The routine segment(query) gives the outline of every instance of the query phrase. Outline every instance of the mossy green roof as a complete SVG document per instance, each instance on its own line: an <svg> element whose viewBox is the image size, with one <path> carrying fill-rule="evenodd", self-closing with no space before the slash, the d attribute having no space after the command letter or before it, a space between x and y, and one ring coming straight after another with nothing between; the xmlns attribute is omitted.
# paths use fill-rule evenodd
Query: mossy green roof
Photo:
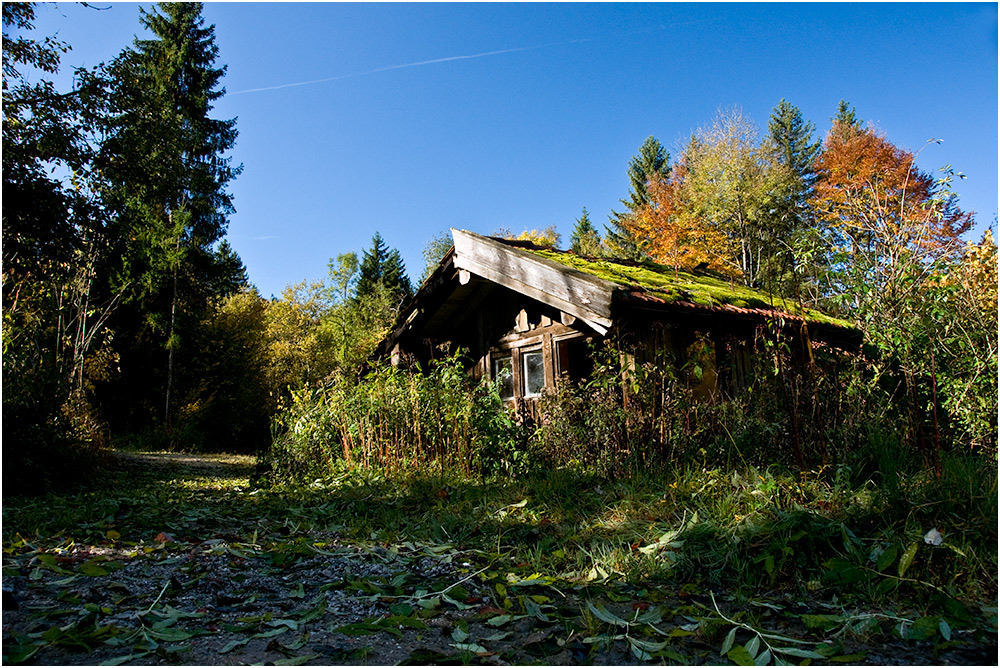
<svg viewBox="0 0 1000 668"><path fill-rule="evenodd" d="M730 306L745 309L781 312L801 317L810 322L856 329L852 323L825 314L816 310L803 307L792 301L708 275L677 271L672 267L648 261L628 264L605 260L579 257L573 253L535 248L523 250L593 276L624 286L650 293L668 304L685 302L708 307L721 307Z"/></svg>

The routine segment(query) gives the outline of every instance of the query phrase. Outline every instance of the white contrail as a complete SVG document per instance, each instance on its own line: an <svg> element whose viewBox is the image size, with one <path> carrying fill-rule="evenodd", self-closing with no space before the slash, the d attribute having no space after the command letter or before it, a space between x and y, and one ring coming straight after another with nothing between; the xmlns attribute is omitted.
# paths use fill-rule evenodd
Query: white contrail
<svg viewBox="0 0 1000 668"><path fill-rule="evenodd" d="M257 88L228 93L229 96L251 93L277 90L287 88L304 86L330 82L395 70L454 61L464 60L540 49L555 46L585 43L610 38L621 38L665 30L695 24L713 21L717 19L698 19L689 21L655 25L642 29L623 33L562 41L554 43L523 47L510 48L467 55L453 56L409 63L385 66L369 70L320 79Z"/></svg>
<svg viewBox="0 0 1000 668"><path fill-rule="evenodd" d="M477 58L531 50L541 48L541 46L532 46L506 49L467 55L453 56L417 62L385 66L361 72L314 80L250 89L230 93L227 95L236 95L310 85L336 81L388 71L439 63Z"/></svg>

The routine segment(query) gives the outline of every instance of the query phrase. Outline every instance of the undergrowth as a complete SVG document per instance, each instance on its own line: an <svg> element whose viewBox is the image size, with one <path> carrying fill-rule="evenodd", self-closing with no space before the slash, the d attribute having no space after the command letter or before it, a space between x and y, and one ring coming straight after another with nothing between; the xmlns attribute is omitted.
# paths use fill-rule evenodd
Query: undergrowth
<svg viewBox="0 0 1000 668"><path fill-rule="evenodd" d="M742 591L772 590L811 596L825 592L841 601L921 597L995 597L997 562L997 471L994 457L954 445L929 450L911 445L918 432L897 428L910 414L885 387L890 384L863 359L816 348L811 365L794 364L794 352L779 340L762 341L755 381L736 397L708 402L694 398L697 370L611 348L595 351L593 375L581 385L564 384L540 402L533 421L505 410L492 383L471 381L460 356L437 361L419 374L379 365L365 378L300 392L276 425L275 443L262 460L266 483L282 494L311 494L320 489L343 504L344 527L354 535L456 542L503 554L551 576L693 583ZM356 507L351 498L361 488L365 502Z"/></svg>
<svg viewBox="0 0 1000 668"><path fill-rule="evenodd" d="M281 568L342 544L373 553L420 550L460 558L476 584L503 597L515 587L542 587L541 593L570 592L587 602L567 628L603 648L622 642L638 658L659 657L687 663L652 627L664 628L655 616L673 599L690 616L674 630L699 634L720 654L737 661L744 650L818 659L819 639L799 650L794 639L766 631L774 623L758 614L779 609L823 637L834 638L837 624L856 632L876 633L879 620L903 625L904 638L926 638L931 632L947 647L943 633L995 633L996 562L996 474L972 460L945 459L945 484L929 484L920 474L903 476L892 499L873 483L855 485L847 474L826 468L800 473L777 467L733 470L681 467L614 480L569 467L516 478L493 474L476 480L453 471L385 472L344 466L310 482L250 486L250 461L230 477L194 472L167 480L153 468L112 472L87 493L4 502L3 516L4 574L30 572L12 565L30 561L45 568L46 559L94 546L117 553L131 551L186 563L184 555L230 546L234 553ZM623 615L618 601L637 602L634 616ZM554 613L546 606L521 613L541 618Z"/></svg>

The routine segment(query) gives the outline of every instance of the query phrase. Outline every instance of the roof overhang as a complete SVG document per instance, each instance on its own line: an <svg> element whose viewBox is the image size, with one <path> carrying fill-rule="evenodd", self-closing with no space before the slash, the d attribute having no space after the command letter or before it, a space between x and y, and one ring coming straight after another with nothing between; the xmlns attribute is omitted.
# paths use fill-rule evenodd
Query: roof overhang
<svg viewBox="0 0 1000 668"><path fill-rule="evenodd" d="M460 270L506 287L558 309L583 321L602 336L612 327L611 309L612 295L618 286L614 283L579 271L489 238L467 231L451 229L455 247L454 266Z"/></svg>

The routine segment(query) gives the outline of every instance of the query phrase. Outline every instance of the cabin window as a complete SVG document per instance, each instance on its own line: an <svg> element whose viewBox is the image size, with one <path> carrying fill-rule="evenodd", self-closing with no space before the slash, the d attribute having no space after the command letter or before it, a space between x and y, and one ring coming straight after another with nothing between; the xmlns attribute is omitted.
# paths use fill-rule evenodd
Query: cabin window
<svg viewBox="0 0 1000 668"><path fill-rule="evenodd" d="M539 396L545 387L544 356L542 350L525 351L521 355L523 370L524 394L525 398Z"/></svg>
<svg viewBox="0 0 1000 668"><path fill-rule="evenodd" d="M581 338L558 340L555 344L557 371L559 375L572 382L577 383L582 382L592 374L592 362L587 339Z"/></svg>
<svg viewBox="0 0 1000 668"><path fill-rule="evenodd" d="M505 400L512 399L514 395L513 368L511 356L493 358L493 378L498 381L500 397Z"/></svg>

